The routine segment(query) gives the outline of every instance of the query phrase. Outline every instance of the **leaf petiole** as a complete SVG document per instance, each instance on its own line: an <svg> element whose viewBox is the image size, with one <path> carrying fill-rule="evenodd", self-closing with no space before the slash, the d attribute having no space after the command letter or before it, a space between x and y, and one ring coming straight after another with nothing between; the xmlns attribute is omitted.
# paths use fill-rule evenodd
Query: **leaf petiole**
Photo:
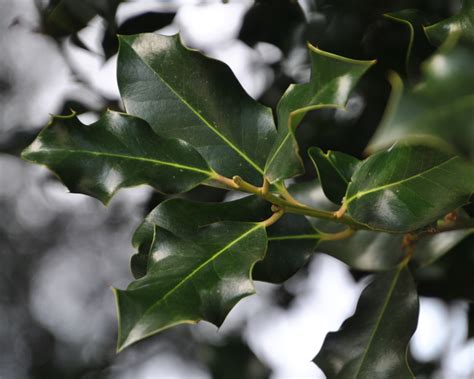
<svg viewBox="0 0 474 379"><path fill-rule="evenodd" d="M312 217L334 221L338 223L349 225L354 229L368 229L364 225L360 225L354 221L349 216L345 215L337 219L333 213L333 212L315 209L307 206L296 201L289 201L289 200L270 192L266 192L264 188L255 186L247 182L239 176L235 176L231 179L216 173L216 174L212 179L222 184L231 189L238 190L244 192L251 193L262 198L284 210L285 212L304 215Z"/></svg>
<svg viewBox="0 0 474 379"><path fill-rule="evenodd" d="M349 227L349 228L343 230L343 231L335 233L321 233L320 238L321 241L333 241L342 240L351 237L356 231L353 229Z"/></svg>

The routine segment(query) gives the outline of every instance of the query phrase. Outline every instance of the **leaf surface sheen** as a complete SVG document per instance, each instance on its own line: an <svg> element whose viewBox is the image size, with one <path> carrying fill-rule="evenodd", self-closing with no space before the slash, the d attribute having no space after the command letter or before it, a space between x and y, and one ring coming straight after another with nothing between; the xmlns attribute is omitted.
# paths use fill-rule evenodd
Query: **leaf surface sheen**
<svg viewBox="0 0 474 379"><path fill-rule="evenodd" d="M146 274L149 261L149 253L154 237L154 227L158 226L181 236L190 235L197 232L201 226L209 225L216 222L225 221L258 222L262 221L271 215L270 207L268 203L254 196L249 196L238 200L221 203L204 203L178 199L169 200L161 204L150 213L136 231L132 241L137 252L132 258L131 267L135 277L140 278ZM289 278L309 260L319 239L319 233L315 230L304 216L286 214L275 224L267 228L268 242L268 249L264 260L257 263L253 271L252 275L255 280L277 283L281 283Z"/></svg>
<svg viewBox="0 0 474 379"><path fill-rule="evenodd" d="M407 363L407 355L408 343L417 326L419 305L418 298L414 281L408 269L401 266L395 270L377 275L369 285L363 290L354 314L343 323L339 331L328 333L320 351L313 361L320 367L329 378L342 379L384 379L415 378Z"/></svg>
<svg viewBox="0 0 474 379"><path fill-rule="evenodd" d="M266 163L265 174L272 183L277 181L295 176L304 173L303 164L298 151L298 144L295 137L295 130L308 111L325 108L344 108L350 93L364 73L373 65L376 61L363 61L350 59L326 52L310 45L308 45L311 59L311 77L308 83L290 85L277 106L278 135Z"/></svg>
<svg viewBox="0 0 474 379"><path fill-rule="evenodd" d="M439 22L424 28L426 34L429 40L435 45L439 45L446 41L451 35L456 34L462 39L470 43L474 43L474 0L464 0L463 5L459 13Z"/></svg>
<svg viewBox="0 0 474 379"><path fill-rule="evenodd" d="M361 163L354 175L348 187L344 202L350 215L358 222L366 225L375 230L401 233L412 231L427 225L448 213L468 203L469 198L474 189L474 169L458 157L424 146L414 146L398 144L388 150L380 152L370 157ZM465 178L462 182L458 178Z"/></svg>
<svg viewBox="0 0 474 379"><path fill-rule="evenodd" d="M267 240L264 226L259 223L223 221L201 227L196 233L187 236L177 235L163 228L154 226L154 240L150 250L148 266L146 275L130 284L127 290L115 290L119 320L118 350L120 351L131 344L172 326L185 323L195 323L201 320L206 320L220 326L228 313L239 300L255 292L250 276L253 265L265 255Z"/></svg>
<svg viewBox="0 0 474 379"><path fill-rule="evenodd" d="M191 144L201 153L211 167L221 174L229 177L239 175L249 182L260 185L266 158L270 150L276 135L272 113L270 109L256 102L244 91L228 66L221 62L208 58L197 52L183 46L178 35L171 37L148 33L130 36L121 36L118 63L118 82L122 98L128 113L138 116L148 121L157 135L181 139Z"/></svg>
<svg viewBox="0 0 474 379"><path fill-rule="evenodd" d="M116 112L108 111L99 121L90 125L84 125L73 115L64 117L56 116L37 138L23 153L24 158L39 164L44 164L58 175L71 192L83 193L97 198L106 204L120 188L148 184L165 193L175 193L184 192L207 180L214 174L197 151L186 142L175 139L165 139L157 136L146 122L135 117Z"/></svg>

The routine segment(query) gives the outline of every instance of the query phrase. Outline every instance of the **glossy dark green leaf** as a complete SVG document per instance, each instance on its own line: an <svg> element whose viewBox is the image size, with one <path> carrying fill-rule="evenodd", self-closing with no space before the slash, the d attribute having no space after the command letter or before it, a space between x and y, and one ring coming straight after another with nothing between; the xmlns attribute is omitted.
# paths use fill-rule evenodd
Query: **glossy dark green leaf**
<svg viewBox="0 0 474 379"><path fill-rule="evenodd" d="M464 0L462 8L458 14L432 25L425 27L425 32L431 42L436 45L439 45L448 39L448 37L454 34L458 35L463 39L471 43L474 43L474 0Z"/></svg>
<svg viewBox="0 0 474 379"><path fill-rule="evenodd" d="M468 203L469 198L474 189L474 168L468 165L458 157L426 146L412 146L399 143L388 150L380 152L370 157L361 163L353 176L345 197L344 205L355 221L366 225L375 230L394 232L408 232L430 224L446 214Z"/></svg>
<svg viewBox="0 0 474 379"><path fill-rule="evenodd" d="M339 152L329 150L326 154L318 147L309 148L309 155L315 165L322 188L327 198L336 204L340 204L346 192L349 183L354 172L359 164L359 160L349 155Z"/></svg>
<svg viewBox="0 0 474 379"><path fill-rule="evenodd" d="M198 228L221 221L232 221L255 222L261 221L271 215L270 206L268 203L254 196L249 196L235 201L219 203L210 203L198 202L182 199L173 199L163 202L150 212L142 223L135 232L132 242L133 246L137 249L137 253L132 257L131 264L132 272L137 279L146 274L150 250L154 239L154 228L158 227L166 229L177 235L185 236L190 234L197 233Z"/></svg>
<svg viewBox="0 0 474 379"><path fill-rule="evenodd" d="M313 228L319 235L320 240L317 246L315 250L330 255L345 263L354 269L366 271L383 271L390 270L399 264L405 255L402 246L403 235L366 231L360 230L350 237L346 239L335 241L321 240L325 233L336 233L346 229L346 226L325 220L307 217ZM331 211L336 211L334 205L327 200L324 195L321 186L314 179L313 181L304 183L296 183L289 187L289 190L296 199L306 205L319 209Z"/></svg>
<svg viewBox="0 0 474 379"><path fill-rule="evenodd" d="M399 139L415 144L426 144L459 154L474 161L474 119L472 110L474 106L474 71L471 66L474 59L474 51L468 46L462 44L454 45L449 43L444 46L423 65L423 81L415 87L404 89L400 77L392 75L392 94L382 122L369 145L369 150L374 151L388 146Z"/></svg>
<svg viewBox="0 0 474 379"><path fill-rule="evenodd" d="M165 193L174 193L188 191L214 174L199 153L184 141L162 138L156 135L147 123L140 119L120 113L108 111L100 120L91 125L84 125L73 115L64 117L56 115L47 127L42 131L34 142L23 152L22 157L30 161L45 165L57 174L71 192L83 193L97 198L106 204L120 188L135 186L141 184L148 184Z"/></svg>
<svg viewBox="0 0 474 379"><path fill-rule="evenodd" d="M224 221L206 225L195 226L196 232L186 235L182 233L176 234L164 228L155 226L153 243L151 247L146 275L130 284L126 290L114 290L116 296L119 324L118 351L144 338L176 325L186 323L195 323L201 320L206 320L220 326L229 312L239 300L256 292L250 277L252 268L257 261L263 259L267 246L267 239L264 225L260 223Z"/></svg>
<svg viewBox="0 0 474 379"><path fill-rule="evenodd" d="M304 173L303 164L298 152L298 144L295 137L295 130L308 111L326 108L344 108L346 102L350 93L361 77L375 61L362 61L350 59L326 52L308 44L312 65L312 69L310 81L304 84L292 84L287 90L279 102L277 110L278 118L278 135L266 164L265 173L271 182L292 177Z"/></svg>
<svg viewBox="0 0 474 379"><path fill-rule="evenodd" d="M332 332L328 334L320 351L313 361L324 371L328 378L340 379L391 378L415 378L407 363L407 355L408 343L417 326L419 305L415 284L411 275L407 268L402 267L392 271L377 275L362 293L353 316L346 320L337 332Z"/></svg>
<svg viewBox="0 0 474 379"><path fill-rule="evenodd" d="M204 203L178 199L169 200L161 204L152 211L136 231L132 242L137 252L132 258L131 267L135 277L139 278L145 275L149 263L148 256L154 238L153 235L155 226L166 229L177 235L184 236L197 232L200 227L221 221L259 222L265 219L271 215L270 204L254 196L250 196L235 201L220 203ZM264 260L258 263L255 267L252 275L255 280L277 283L283 282L296 273L310 258L318 241L319 236L317 232L303 216L288 214L282 217L278 222L267 229L268 239L268 249Z"/></svg>
<svg viewBox="0 0 474 379"><path fill-rule="evenodd" d="M257 103L247 95L229 68L223 63L206 57L183 46L178 35L170 37L152 34L121 36L118 63L118 81L121 94L127 111L148 121L156 133L161 136L181 139L193 145L203 156L211 167L221 174L230 177L238 175L255 184L260 185L266 159L272 146L276 133L271 110Z"/></svg>

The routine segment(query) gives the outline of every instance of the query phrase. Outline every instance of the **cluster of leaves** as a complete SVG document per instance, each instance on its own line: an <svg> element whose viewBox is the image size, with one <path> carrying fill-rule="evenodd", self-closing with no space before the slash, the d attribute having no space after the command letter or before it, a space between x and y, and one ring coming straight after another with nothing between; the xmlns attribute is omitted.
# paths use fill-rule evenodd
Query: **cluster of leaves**
<svg viewBox="0 0 474 379"><path fill-rule="evenodd" d="M23 154L23 158L50 167L71 191L91 195L106 204L120 188L148 184L166 195L186 192L201 184L250 194L238 200L219 203L205 203L176 198L162 202L145 219L132 238L136 251L130 267L136 279L126 290L115 290L119 322L118 350L169 327L206 320L219 326L239 299L254 293L252 279L276 283L284 282L307 263L316 247L357 269L377 273L362 294L354 315L336 333L330 333L315 361L329 377L412 377L406 358L407 345L417 326L418 298L412 272L435 261L474 230L474 221L464 210L474 191L474 127L472 113L474 78L470 64L473 58L473 4L468 1L457 16L423 28L431 41L441 46L423 65L422 80L405 88L397 74L392 74L393 91L382 122L368 147L369 156L362 161L345 153L312 147L307 151L320 179L287 187L284 180L302 175L307 157L300 154L296 130L308 113L322 108L344 109L352 90L376 61L354 60L326 52L308 44L312 75L307 83L290 85L277 106L275 126L272 110L249 98L227 66L184 47L179 37L144 34L119 37L118 82L126 113L109 111L93 125L83 125L75 115L55 117ZM414 32L425 20L411 10L389 14L389 18L407 25L411 34L406 60L408 65ZM315 206L306 197L308 189L321 188L329 201L340 207Z"/></svg>

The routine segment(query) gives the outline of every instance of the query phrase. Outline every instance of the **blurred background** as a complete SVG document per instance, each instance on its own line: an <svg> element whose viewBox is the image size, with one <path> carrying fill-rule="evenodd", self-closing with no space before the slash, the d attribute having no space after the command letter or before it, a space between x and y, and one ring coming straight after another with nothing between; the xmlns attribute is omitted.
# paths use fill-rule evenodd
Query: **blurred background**
<svg viewBox="0 0 474 379"><path fill-rule="evenodd" d="M117 45L116 34L132 34L141 32L180 33L186 44L227 63L250 95L273 109L289 83L307 81L309 74L306 40L328 51L354 58L379 60L351 95L347 112L327 110L310 113L298 130L301 152L314 145L360 156L381 118L390 90L386 75L393 69L409 81L417 81L420 63L435 50L418 32L409 66L404 66L404 54L409 39L406 27L382 17L383 12L412 8L421 9L432 22L448 17L460 9L459 1L424 0L407 1L291 0L179 1L63 0L0 0L0 378L118 378L122 379L189 378L325 378L311 361L321 346L327 332L334 330L354 311L358 296L368 279L365 273L350 271L346 265L322 253L316 253L308 265L284 285L257 284L258 295L242 300L219 330L205 322L193 327L179 326L115 355L116 323L114 301L110 286L124 288L133 279L129 269L132 233L143 217L164 198L145 186L121 191L106 209L96 199L69 193L46 169L22 162L18 155L48 121L50 114L67 114L73 108L84 123L94 122L105 109L122 110L115 76ZM432 266L418 273L421 306L419 325L409 352L418 378L474 379L474 242L472 236ZM225 191L200 187L185 196L205 201L223 201ZM315 177L314 168L307 167L307 174L298 181Z"/></svg>

